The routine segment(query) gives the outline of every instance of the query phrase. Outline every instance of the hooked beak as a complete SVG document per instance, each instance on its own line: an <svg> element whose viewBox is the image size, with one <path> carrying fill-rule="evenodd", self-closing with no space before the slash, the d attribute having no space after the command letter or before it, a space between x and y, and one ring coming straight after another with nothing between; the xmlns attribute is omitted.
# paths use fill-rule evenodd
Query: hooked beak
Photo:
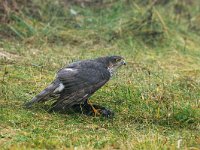
<svg viewBox="0 0 200 150"><path fill-rule="evenodd" d="M124 59L122 62L122 65L126 65L126 63Z"/></svg>

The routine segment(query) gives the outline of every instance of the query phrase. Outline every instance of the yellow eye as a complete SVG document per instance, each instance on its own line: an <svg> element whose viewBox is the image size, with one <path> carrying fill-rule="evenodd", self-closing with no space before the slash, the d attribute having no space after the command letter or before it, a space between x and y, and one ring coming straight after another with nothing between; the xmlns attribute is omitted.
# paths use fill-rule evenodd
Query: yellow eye
<svg viewBox="0 0 200 150"><path fill-rule="evenodd" d="M118 62L122 59L119 58L116 58L115 61Z"/></svg>

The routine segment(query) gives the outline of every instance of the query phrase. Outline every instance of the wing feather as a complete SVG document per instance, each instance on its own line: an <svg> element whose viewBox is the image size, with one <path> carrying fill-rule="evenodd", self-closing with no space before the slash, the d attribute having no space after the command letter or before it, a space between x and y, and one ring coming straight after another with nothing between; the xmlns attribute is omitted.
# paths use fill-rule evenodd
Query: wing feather
<svg viewBox="0 0 200 150"><path fill-rule="evenodd" d="M109 71L105 68L72 68L71 70L69 69L63 69L58 72L57 77L64 85L65 86L64 90L60 93L60 96L58 100L55 104L55 106L62 107L69 107L75 104L79 103L90 96L100 88L110 79L110 75Z"/></svg>

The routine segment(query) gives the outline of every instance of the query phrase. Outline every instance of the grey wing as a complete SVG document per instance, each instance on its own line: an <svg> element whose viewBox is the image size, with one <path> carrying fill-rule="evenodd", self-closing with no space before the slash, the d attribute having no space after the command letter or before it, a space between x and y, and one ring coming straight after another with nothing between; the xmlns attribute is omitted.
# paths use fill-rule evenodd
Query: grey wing
<svg viewBox="0 0 200 150"><path fill-rule="evenodd" d="M105 68L64 68L58 72L57 77L61 82L64 86L64 88L60 94L60 96L58 100L54 105L54 107L58 107L58 108L62 107L63 108L70 107L75 104L80 103L85 99L92 95L95 92L100 88L109 80L110 76L110 75L109 71Z"/></svg>

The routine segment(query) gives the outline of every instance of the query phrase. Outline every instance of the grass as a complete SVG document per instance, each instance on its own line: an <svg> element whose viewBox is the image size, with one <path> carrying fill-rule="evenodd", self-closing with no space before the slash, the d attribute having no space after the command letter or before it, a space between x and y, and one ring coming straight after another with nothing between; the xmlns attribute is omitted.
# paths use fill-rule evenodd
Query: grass
<svg viewBox="0 0 200 150"><path fill-rule="evenodd" d="M193 22L198 22L199 5L195 4L187 5L183 3L178 3L182 12L173 10L177 4L172 1L165 5L159 4L143 4L138 1L128 5L123 1L108 3L102 11L99 6L83 7L72 5L64 7L57 3L44 3L38 6L35 0L36 8L34 14L28 8L19 12L11 12L7 17L9 23L0 24L0 56L5 55L0 60L0 79L1 83L0 92L0 144L2 149L94 149L200 149L200 83L199 34L198 27ZM98 117L91 117L81 114L60 114L56 113L50 114L40 105L28 110L21 106L48 85L53 79L57 70L64 65L77 60L94 58L106 55L121 55L126 58L127 66L120 69L110 82L91 97L91 101L107 107L115 112L115 118L109 119ZM184 16L188 11L191 16L191 22Z"/></svg>

